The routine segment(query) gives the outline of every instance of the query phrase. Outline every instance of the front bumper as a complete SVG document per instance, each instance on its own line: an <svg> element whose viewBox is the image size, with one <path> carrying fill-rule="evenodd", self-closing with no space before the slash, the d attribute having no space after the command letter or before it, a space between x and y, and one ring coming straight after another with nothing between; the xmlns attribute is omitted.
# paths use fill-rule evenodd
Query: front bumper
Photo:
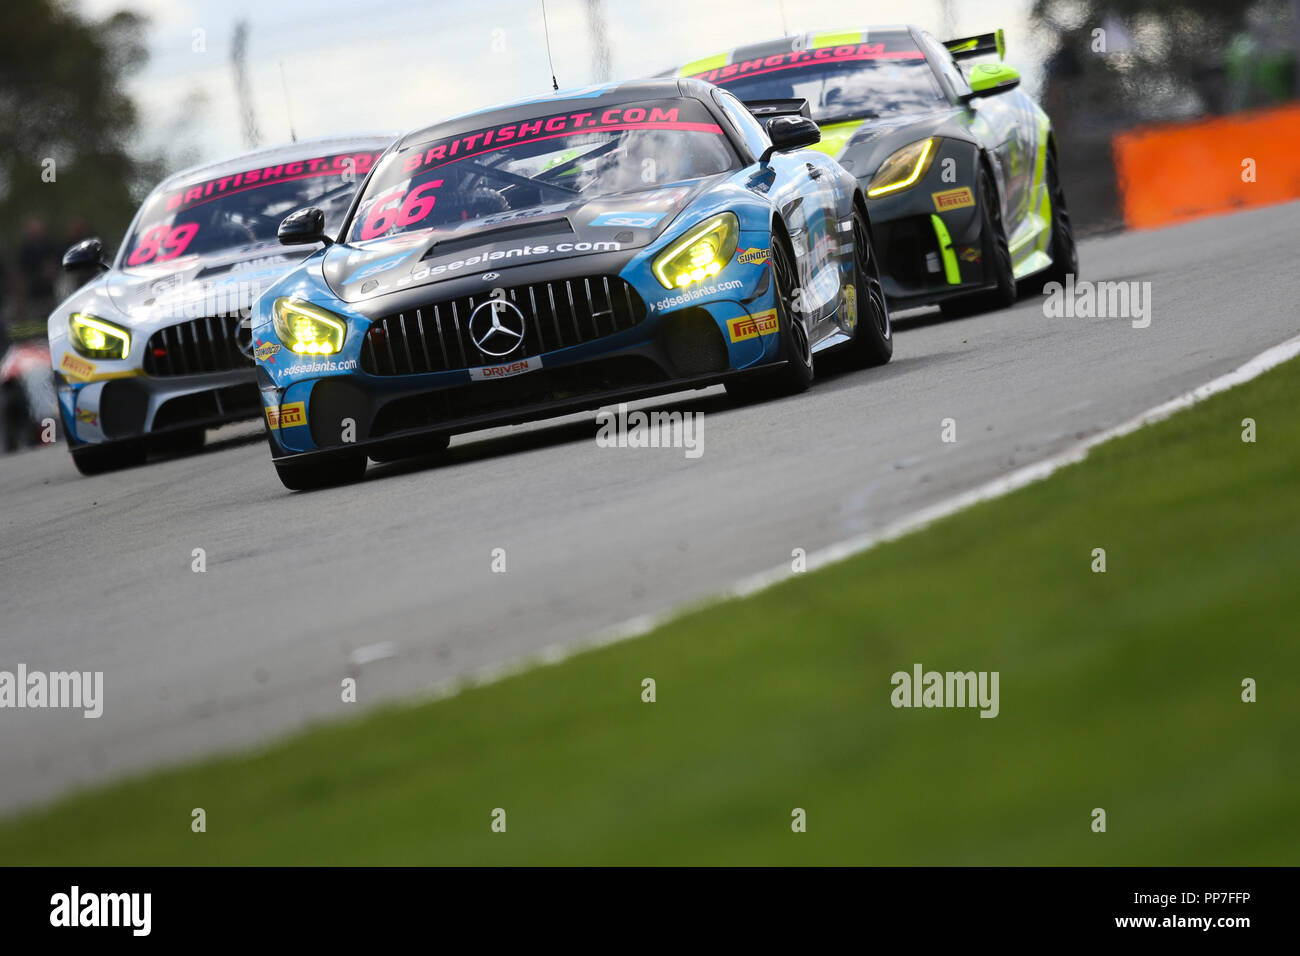
<svg viewBox="0 0 1300 956"><path fill-rule="evenodd" d="M716 277L684 290L665 290L651 272L651 251L595 253L416 285L349 302L337 298L308 270L289 278L276 293L305 299L342 317L349 323L341 351L327 359L296 355L279 342L264 295L252 331L272 459L346 455L390 445L399 446L418 436L442 436L594 409L610 403L712 385L783 361L768 257L738 253ZM470 331L473 314L491 297L513 302L525 327L522 342L505 356L485 352ZM767 249L770 232L741 230L742 249Z"/></svg>
<svg viewBox="0 0 1300 956"><path fill-rule="evenodd" d="M414 437L444 435L543 419L668 392L704 388L758 370L767 370L781 363L779 334L764 334L729 342L728 331L765 310L733 300L716 300L646 317L631 329L528 358L536 366L497 377L481 374L494 366L410 375L375 375L360 369L279 387L262 367L257 369L273 459L347 455L396 444Z"/></svg>
<svg viewBox="0 0 1300 956"><path fill-rule="evenodd" d="M135 441L200 427L206 428L258 417L261 408L253 368L195 375L159 378L137 374L80 384L59 376L57 388L60 409L69 443L75 446Z"/></svg>
<svg viewBox="0 0 1300 956"><path fill-rule="evenodd" d="M979 205L978 180L942 181L943 169L978 170L960 143L946 139L925 177L911 188L867 201L873 236L881 257L883 286L891 308L899 309L931 304L987 287L992 280L985 262L982 210ZM870 177L859 179L865 196ZM944 166L951 159L955 165Z"/></svg>
<svg viewBox="0 0 1300 956"><path fill-rule="evenodd" d="M628 402L673 392L702 389L757 373L734 371L670 380L653 385L612 387L606 390L542 400L533 395L527 403L505 406L476 414L468 413L458 418L405 428L377 437L347 443L341 442L304 451L289 451L277 440L275 430L269 429L273 461L280 462L299 460L321 460L371 451L377 452L403 444L411 439L428 438L547 419L596 409L621 402ZM764 373L785 363L782 359L763 366Z"/></svg>

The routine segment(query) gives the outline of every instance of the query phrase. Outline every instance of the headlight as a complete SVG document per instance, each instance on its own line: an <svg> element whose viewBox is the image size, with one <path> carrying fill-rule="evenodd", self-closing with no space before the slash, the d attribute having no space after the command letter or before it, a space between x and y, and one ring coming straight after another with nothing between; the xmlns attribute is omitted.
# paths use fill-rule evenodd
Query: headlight
<svg viewBox="0 0 1300 956"><path fill-rule="evenodd" d="M130 349L130 335L128 331L89 314L77 312L70 315L69 320L70 341L75 351L84 357L107 359L121 359L126 357Z"/></svg>
<svg viewBox="0 0 1300 956"><path fill-rule="evenodd" d="M655 258L652 269L655 275L664 287L670 289L686 286L717 274L730 261L738 246L739 228L737 217L731 213L724 213L696 226L670 245Z"/></svg>
<svg viewBox="0 0 1300 956"><path fill-rule="evenodd" d="M872 198L909 188L924 176L930 165L939 142L939 137L931 137L910 144L894 152L881 165L868 185L867 196Z"/></svg>
<svg viewBox="0 0 1300 956"><path fill-rule="evenodd" d="M340 352L346 332L346 324L342 319L323 309L302 301L282 297L275 300L273 307L273 324L279 339L292 351L299 354L327 355Z"/></svg>

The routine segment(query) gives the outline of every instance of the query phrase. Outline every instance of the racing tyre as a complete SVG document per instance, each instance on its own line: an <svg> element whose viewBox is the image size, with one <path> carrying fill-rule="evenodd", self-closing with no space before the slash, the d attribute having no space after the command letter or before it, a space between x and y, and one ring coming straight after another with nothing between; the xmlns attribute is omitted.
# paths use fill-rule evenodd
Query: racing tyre
<svg viewBox="0 0 1300 956"><path fill-rule="evenodd" d="M797 285L793 260L785 245L774 236L771 247L771 263L775 288L776 308L782 352L786 363L778 370L770 373L748 376L725 383L728 394L741 401L760 401L799 393L807 390L813 379L813 358L808 334L800 313L795 309Z"/></svg>
<svg viewBox="0 0 1300 956"><path fill-rule="evenodd" d="M108 444L104 445L90 445L71 449L74 464L82 475L91 476L140 465L145 462L147 453L144 445L134 444Z"/></svg>
<svg viewBox="0 0 1300 956"><path fill-rule="evenodd" d="M1068 274L1074 274L1077 278L1078 266L1077 247L1063 190L1060 182L1055 156L1049 151L1046 162L1046 182L1051 202L1052 228L1050 250L1053 264L1034 278L1035 291L1040 291L1047 283L1056 282L1064 285Z"/></svg>
<svg viewBox="0 0 1300 956"><path fill-rule="evenodd" d="M321 461L300 461L274 462L277 474L283 485L290 490L314 490L358 481L364 476L368 457L364 454L353 454Z"/></svg>
<svg viewBox="0 0 1300 956"><path fill-rule="evenodd" d="M857 321L855 335L847 351L853 363L861 368L882 365L890 360L893 349L892 326L880 276L878 258L871 245L865 214L855 206L853 217L854 268L854 284L857 306Z"/></svg>
<svg viewBox="0 0 1300 956"><path fill-rule="evenodd" d="M944 317L961 317L1008 307L1017 300L1017 286L1000 206L992 179L985 168L981 166L979 186L982 217L983 249L984 261L991 263L995 285L989 290L948 300L940 304Z"/></svg>

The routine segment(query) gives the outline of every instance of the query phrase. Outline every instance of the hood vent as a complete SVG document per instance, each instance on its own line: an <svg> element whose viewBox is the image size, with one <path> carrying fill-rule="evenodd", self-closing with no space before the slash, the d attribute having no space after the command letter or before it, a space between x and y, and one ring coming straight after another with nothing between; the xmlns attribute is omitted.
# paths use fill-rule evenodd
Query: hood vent
<svg viewBox="0 0 1300 956"><path fill-rule="evenodd" d="M510 240L522 240L546 236L573 234L574 230L568 218L563 216L540 219L531 219L519 224L510 224L499 227L471 231L466 234L458 234L437 242L426 251L422 259L449 254L463 249L474 248Z"/></svg>

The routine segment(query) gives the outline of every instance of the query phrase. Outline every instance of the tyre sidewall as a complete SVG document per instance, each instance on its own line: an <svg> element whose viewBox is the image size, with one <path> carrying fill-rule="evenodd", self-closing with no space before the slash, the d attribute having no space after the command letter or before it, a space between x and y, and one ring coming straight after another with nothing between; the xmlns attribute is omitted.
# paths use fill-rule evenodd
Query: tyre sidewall
<svg viewBox="0 0 1300 956"><path fill-rule="evenodd" d="M814 376L813 359L810 348L802 349L798 338L800 331L795 328L797 321L802 328L803 339L807 342L807 329L786 304L782 296L775 258L778 254L783 256L787 264L790 281L797 283L797 270L794 258L785 242L775 234L772 239L773 261L773 286L785 365L783 371L784 385L791 391L802 391L810 385ZM792 295L798 290L797 286L789 291Z"/></svg>
<svg viewBox="0 0 1300 956"><path fill-rule="evenodd" d="M884 364L892 358L893 346L892 325L879 271L879 256L870 245L870 233L866 217L855 204L853 215L855 227L860 223L867 243L868 261L880 292L879 301L871 295L870 276L862 274L858 245L857 229L854 230L853 280L857 306L856 326L851 350L859 364L870 366ZM883 310L885 330L881 329L877 319L876 309Z"/></svg>
<svg viewBox="0 0 1300 956"><path fill-rule="evenodd" d="M980 182L981 200L986 254L992 266L992 277L997 284L988 293L989 299L1001 306L1012 305L1017 299L1016 281L1003 219L997 206L998 200L995 184L987 169L981 166ZM1002 254L1005 249L1005 260Z"/></svg>

